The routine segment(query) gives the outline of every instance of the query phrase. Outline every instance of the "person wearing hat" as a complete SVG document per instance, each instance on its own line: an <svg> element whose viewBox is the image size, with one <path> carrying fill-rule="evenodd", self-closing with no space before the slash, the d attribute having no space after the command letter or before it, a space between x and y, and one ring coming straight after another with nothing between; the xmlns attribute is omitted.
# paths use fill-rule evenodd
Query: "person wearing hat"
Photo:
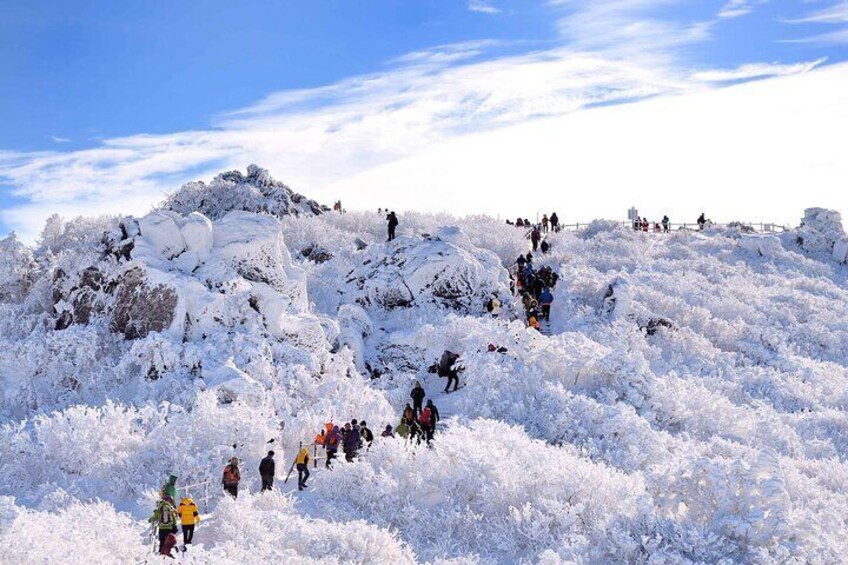
<svg viewBox="0 0 848 565"><path fill-rule="evenodd" d="M225 491L235 498L238 496L238 487L240 480L240 471L238 465L238 457L232 457L229 464L224 469L222 482Z"/></svg>
<svg viewBox="0 0 848 565"><path fill-rule="evenodd" d="M152 516L148 520L149 523L155 524L158 530L159 547L159 551L161 551L167 536L177 531L177 512L174 507L173 500L169 495L164 495L157 504Z"/></svg>
<svg viewBox="0 0 848 565"><path fill-rule="evenodd" d="M259 467L259 471L261 478L261 491L268 491L272 490L273 486L275 471L274 451L268 451L267 456L261 460Z"/></svg>

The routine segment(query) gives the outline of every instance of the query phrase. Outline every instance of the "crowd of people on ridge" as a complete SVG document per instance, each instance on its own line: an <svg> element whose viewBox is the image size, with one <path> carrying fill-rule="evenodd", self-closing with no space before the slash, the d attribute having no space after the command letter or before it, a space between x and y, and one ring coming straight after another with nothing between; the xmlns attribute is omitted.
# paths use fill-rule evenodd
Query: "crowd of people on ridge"
<svg viewBox="0 0 848 565"><path fill-rule="evenodd" d="M669 233L671 229L671 223L668 215L664 215L660 222L652 222L644 217L636 217L633 221L633 227L634 231L661 233ZM705 226L712 223L711 221L705 218L705 214L702 212L696 221L697 224L700 230L704 230Z"/></svg>

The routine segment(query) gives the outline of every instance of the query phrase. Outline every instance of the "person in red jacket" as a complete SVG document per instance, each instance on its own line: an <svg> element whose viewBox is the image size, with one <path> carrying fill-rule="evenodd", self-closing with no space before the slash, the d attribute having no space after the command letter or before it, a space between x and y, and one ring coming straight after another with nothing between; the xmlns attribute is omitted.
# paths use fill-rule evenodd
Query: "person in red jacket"
<svg viewBox="0 0 848 565"><path fill-rule="evenodd" d="M428 445L432 441L433 433L433 415L429 406L424 408L419 416L418 420L423 438L427 441Z"/></svg>

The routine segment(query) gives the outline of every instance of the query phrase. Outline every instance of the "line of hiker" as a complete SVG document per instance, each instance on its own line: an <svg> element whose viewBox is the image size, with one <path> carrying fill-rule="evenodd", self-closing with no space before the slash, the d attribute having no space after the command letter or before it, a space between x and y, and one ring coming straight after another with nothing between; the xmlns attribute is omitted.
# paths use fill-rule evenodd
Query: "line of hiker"
<svg viewBox="0 0 848 565"><path fill-rule="evenodd" d="M541 233L547 234L559 232L561 228L558 216L556 212L553 212L549 217L547 214L543 214L540 222L534 225L527 219L517 218L515 223L508 219L506 221L507 225L512 225L516 227L527 228L532 228L539 227Z"/></svg>
<svg viewBox="0 0 848 565"><path fill-rule="evenodd" d="M665 214L660 222L651 222L646 218L637 217L633 222L633 227L634 231L640 231L647 232L652 231L655 233L669 233L670 229L670 218Z"/></svg>
<svg viewBox="0 0 848 565"><path fill-rule="evenodd" d="M671 230L671 223L668 216L665 214L660 222L651 222L645 217L636 216L632 224L634 231L661 233L669 233ZM707 220L703 211L696 220L699 230L704 230L706 225L712 224L711 220Z"/></svg>
<svg viewBox="0 0 848 565"><path fill-rule="evenodd" d="M177 544L178 521L183 533L183 550L192 543L195 527L200 521L200 515L197 506L191 497L187 496L182 499L178 507L174 506L176 490L175 486L176 478L172 475L168 483L160 492L160 499L157 503L152 516L147 520L154 526L154 531L158 532L158 547L157 552L161 555L173 557L172 551Z"/></svg>
<svg viewBox="0 0 848 565"><path fill-rule="evenodd" d="M361 449L370 447L374 439L373 433L364 420L353 419L341 426L335 424L331 421L326 423L324 427L314 439L313 444L324 448L326 457L325 466L328 470L336 457L340 446L347 462L353 462ZM308 463L308 460L303 462ZM305 478L303 484L305 485Z"/></svg>
<svg viewBox="0 0 848 565"><path fill-rule="evenodd" d="M515 287L521 299L525 312L525 318L528 326L541 331L540 319L550 321L550 309L554 299L552 290L556 287L559 276L547 265L538 270L534 270L532 253L528 252L526 256L520 255L516 261L516 273L514 281Z"/></svg>

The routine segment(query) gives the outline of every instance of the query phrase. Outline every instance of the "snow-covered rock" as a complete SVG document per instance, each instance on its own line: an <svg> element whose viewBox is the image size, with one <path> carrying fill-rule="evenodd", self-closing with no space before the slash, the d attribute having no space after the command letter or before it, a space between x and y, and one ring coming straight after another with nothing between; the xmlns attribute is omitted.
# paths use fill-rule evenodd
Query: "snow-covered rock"
<svg viewBox="0 0 848 565"><path fill-rule="evenodd" d="M848 258L848 237L844 230L840 213L835 211L821 208L811 208L805 210L804 218L801 226L796 233L796 241L807 252L827 255L839 262L846 262Z"/></svg>
<svg viewBox="0 0 848 565"><path fill-rule="evenodd" d="M232 211L241 211L268 214L278 217L289 215L317 215L329 210L316 202L294 192L286 185L273 179L267 170L255 165L249 165L246 176L239 171L230 171L218 175L208 184L198 181L188 183L166 199L163 208L185 216L193 212L198 212L215 221Z"/></svg>
<svg viewBox="0 0 848 565"><path fill-rule="evenodd" d="M508 292L508 274L495 254L475 246L458 227L439 228L435 235L405 236L387 244L369 246L360 264L348 278L356 287L355 297L357 302L367 307L390 309L418 304L435 304L461 311L482 311L484 302L491 294Z"/></svg>
<svg viewBox="0 0 848 565"><path fill-rule="evenodd" d="M773 236L751 235L742 235L739 239L739 247L755 254L759 256L771 259L783 251L783 246L779 237Z"/></svg>

